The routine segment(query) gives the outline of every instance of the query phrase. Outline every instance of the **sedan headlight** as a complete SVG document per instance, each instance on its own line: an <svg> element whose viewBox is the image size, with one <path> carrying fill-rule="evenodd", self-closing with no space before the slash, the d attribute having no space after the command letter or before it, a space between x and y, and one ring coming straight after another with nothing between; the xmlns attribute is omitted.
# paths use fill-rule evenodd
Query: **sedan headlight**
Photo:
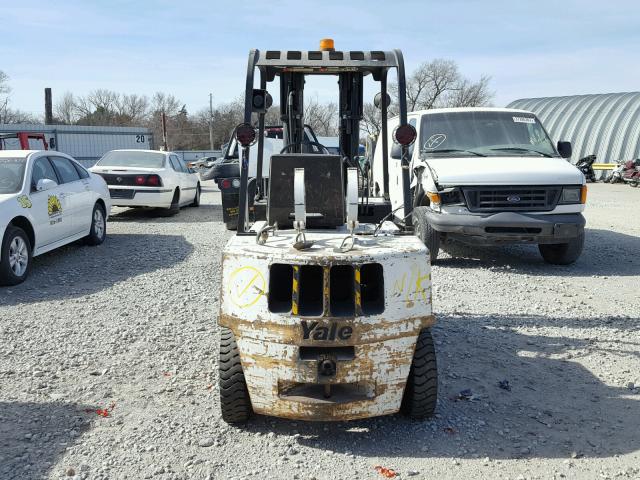
<svg viewBox="0 0 640 480"><path fill-rule="evenodd" d="M587 191L587 187L585 185L578 187L563 187L561 198L559 204L582 204L586 203Z"/></svg>

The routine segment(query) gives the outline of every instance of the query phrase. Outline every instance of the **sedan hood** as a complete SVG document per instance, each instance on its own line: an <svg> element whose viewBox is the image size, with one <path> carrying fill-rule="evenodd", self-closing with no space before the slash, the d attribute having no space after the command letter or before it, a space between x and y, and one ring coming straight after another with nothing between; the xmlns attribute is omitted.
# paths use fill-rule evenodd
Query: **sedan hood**
<svg viewBox="0 0 640 480"><path fill-rule="evenodd" d="M506 157L479 157L463 158L457 157L429 158L424 160L435 173L439 184L443 186L486 185L569 185L584 184L583 174L574 166L562 158L530 157Z"/></svg>

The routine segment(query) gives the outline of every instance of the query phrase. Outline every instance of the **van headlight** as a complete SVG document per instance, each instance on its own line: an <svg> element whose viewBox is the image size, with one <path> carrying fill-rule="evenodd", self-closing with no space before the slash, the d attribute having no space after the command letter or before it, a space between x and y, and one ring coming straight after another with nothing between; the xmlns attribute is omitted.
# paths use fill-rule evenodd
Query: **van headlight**
<svg viewBox="0 0 640 480"><path fill-rule="evenodd" d="M563 187L561 198L559 204L578 204L583 203L583 197L586 201L586 186L580 186L576 187ZM585 194L583 194L583 190L585 190Z"/></svg>

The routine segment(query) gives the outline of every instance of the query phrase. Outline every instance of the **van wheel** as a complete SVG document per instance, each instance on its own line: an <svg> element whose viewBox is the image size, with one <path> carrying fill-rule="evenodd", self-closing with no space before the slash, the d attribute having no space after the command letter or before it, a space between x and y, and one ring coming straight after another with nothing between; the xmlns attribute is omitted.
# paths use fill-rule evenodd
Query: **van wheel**
<svg viewBox="0 0 640 480"><path fill-rule="evenodd" d="M27 235L21 228L9 225L6 230L1 246L0 273L0 285L9 286L20 284L26 279L31 269L32 257L32 249L31 244Z"/></svg>
<svg viewBox="0 0 640 480"><path fill-rule="evenodd" d="M574 263L580 256L582 252L584 244L584 231L575 238L566 243L556 244L538 244L539 250L543 258L547 263L559 265L568 265Z"/></svg>
<svg viewBox="0 0 640 480"><path fill-rule="evenodd" d="M427 207L416 207L413 212L414 231L416 236L423 242L428 249L430 261L433 263L437 259L440 246L440 232L436 231L428 222L426 217Z"/></svg>
<svg viewBox="0 0 640 480"><path fill-rule="evenodd" d="M106 235L106 222L104 208L98 203L96 203L93 210L91 226L89 235L85 237L85 241L88 245L95 246L102 244L104 242Z"/></svg>
<svg viewBox="0 0 640 480"><path fill-rule="evenodd" d="M219 373L220 401L223 420L228 423L246 423L253 412L249 395L240 359L240 355L233 332L229 328L221 327L220 353L219 360Z"/></svg>
<svg viewBox="0 0 640 480"><path fill-rule="evenodd" d="M437 385L438 387L436 354L430 329L423 329L418 336L413 359L403 397L401 407L401 412L408 417L415 419L423 419L432 416L435 411L437 400Z"/></svg>

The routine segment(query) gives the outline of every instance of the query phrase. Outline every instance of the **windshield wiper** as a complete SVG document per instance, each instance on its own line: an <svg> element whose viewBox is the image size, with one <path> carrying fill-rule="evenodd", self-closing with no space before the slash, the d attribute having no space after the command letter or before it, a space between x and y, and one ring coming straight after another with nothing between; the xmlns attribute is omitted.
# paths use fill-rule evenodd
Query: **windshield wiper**
<svg viewBox="0 0 640 480"><path fill-rule="evenodd" d="M493 148L490 150L495 151L517 151L532 152L536 153L545 157L551 158L553 156L545 152L540 151L533 149L518 147L502 147L498 148Z"/></svg>
<svg viewBox="0 0 640 480"><path fill-rule="evenodd" d="M429 153L446 153L463 152L470 153L477 156L486 157L486 155L475 151L462 149L436 149L438 150L433 150L425 151L421 152L424 154Z"/></svg>

